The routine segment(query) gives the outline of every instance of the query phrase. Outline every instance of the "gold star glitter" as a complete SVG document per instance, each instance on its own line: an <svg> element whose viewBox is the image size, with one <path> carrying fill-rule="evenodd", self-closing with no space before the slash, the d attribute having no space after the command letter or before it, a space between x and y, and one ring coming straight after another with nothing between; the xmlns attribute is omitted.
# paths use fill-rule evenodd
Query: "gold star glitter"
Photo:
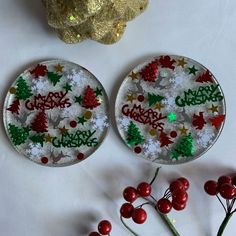
<svg viewBox="0 0 236 236"><path fill-rule="evenodd" d="M52 142L53 137L49 134L48 135L44 137L45 142Z"/></svg>
<svg viewBox="0 0 236 236"><path fill-rule="evenodd" d="M159 110L160 112L163 107L164 109L164 105L160 103L158 103L155 105L155 109Z"/></svg>
<svg viewBox="0 0 236 236"><path fill-rule="evenodd" d="M138 80L137 74L132 71L132 73L128 76L133 80Z"/></svg>
<svg viewBox="0 0 236 236"><path fill-rule="evenodd" d="M208 109L213 113L218 112L218 106L215 106L212 104L211 108Z"/></svg>
<svg viewBox="0 0 236 236"><path fill-rule="evenodd" d="M103 101L102 98L98 98L97 100L99 104L102 104Z"/></svg>
<svg viewBox="0 0 236 236"><path fill-rule="evenodd" d="M60 65L62 64L57 64L59 65L54 66L54 68L57 73L62 72L63 72L64 66Z"/></svg>
<svg viewBox="0 0 236 236"><path fill-rule="evenodd" d="M131 95L127 95L127 101L128 101L132 103L136 98L133 94L129 94Z"/></svg>
<svg viewBox="0 0 236 236"><path fill-rule="evenodd" d="M182 59L178 60L178 64L176 65L183 67L184 68L187 63L183 57Z"/></svg>
<svg viewBox="0 0 236 236"><path fill-rule="evenodd" d="M188 130L187 127L186 129L184 125L181 129L179 129L181 133L181 135L187 135Z"/></svg>
<svg viewBox="0 0 236 236"><path fill-rule="evenodd" d="M61 134L67 134L68 133L68 129L65 128L65 125L63 128L59 128Z"/></svg>

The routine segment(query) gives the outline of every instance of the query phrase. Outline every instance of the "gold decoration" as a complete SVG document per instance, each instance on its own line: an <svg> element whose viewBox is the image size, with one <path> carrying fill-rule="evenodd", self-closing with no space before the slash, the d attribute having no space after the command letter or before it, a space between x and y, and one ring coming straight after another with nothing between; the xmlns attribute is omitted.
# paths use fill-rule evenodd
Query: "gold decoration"
<svg viewBox="0 0 236 236"><path fill-rule="evenodd" d="M15 94L16 92L16 88L15 87L11 87L9 90L9 91L11 94Z"/></svg>
<svg viewBox="0 0 236 236"><path fill-rule="evenodd" d="M56 64L58 65L54 66L54 68L57 73L61 72L62 73L64 68L65 67L60 64Z"/></svg>
<svg viewBox="0 0 236 236"><path fill-rule="evenodd" d="M48 135L44 137L45 142L52 142L53 137L49 134Z"/></svg>
<svg viewBox="0 0 236 236"><path fill-rule="evenodd" d="M150 135L152 136L156 136L157 135L157 131L155 129L151 129L149 132Z"/></svg>
<svg viewBox="0 0 236 236"><path fill-rule="evenodd" d="M213 113L218 112L218 106L214 106L214 104L212 104L211 108L208 109Z"/></svg>
<svg viewBox="0 0 236 236"><path fill-rule="evenodd" d="M132 73L128 76L133 80L138 80L138 75L132 71Z"/></svg>
<svg viewBox="0 0 236 236"><path fill-rule="evenodd" d="M181 129L179 129L181 133L181 135L187 135L188 130L187 127L186 129L184 125Z"/></svg>
<svg viewBox="0 0 236 236"><path fill-rule="evenodd" d="M91 119L93 114L92 113L91 111L86 111L84 115L84 118L87 120Z"/></svg>
<svg viewBox="0 0 236 236"><path fill-rule="evenodd" d="M47 12L48 24L53 27L63 41L67 43L78 43L86 39L91 39L104 44L111 44L117 42L122 36L125 30L127 22L132 20L146 9L149 0L72 0L68 1L62 0L42 0Z"/></svg>
<svg viewBox="0 0 236 236"><path fill-rule="evenodd" d="M184 68L187 63L183 57L182 59L178 60L178 64L176 65L183 67Z"/></svg>
<svg viewBox="0 0 236 236"><path fill-rule="evenodd" d="M68 129L66 127L65 129L65 125L63 128L59 128L61 134L67 134L68 133Z"/></svg>
<svg viewBox="0 0 236 236"><path fill-rule="evenodd" d="M161 109L165 107L163 104L159 103L158 102L155 106L155 109L161 111Z"/></svg>
<svg viewBox="0 0 236 236"><path fill-rule="evenodd" d="M130 94L128 95L127 96L127 101L132 103L136 98L135 95L131 94Z"/></svg>

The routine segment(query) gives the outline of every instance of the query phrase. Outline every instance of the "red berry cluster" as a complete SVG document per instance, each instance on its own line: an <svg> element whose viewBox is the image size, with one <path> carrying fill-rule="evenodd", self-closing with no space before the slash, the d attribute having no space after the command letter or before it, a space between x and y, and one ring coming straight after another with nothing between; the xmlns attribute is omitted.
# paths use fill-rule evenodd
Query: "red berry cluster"
<svg viewBox="0 0 236 236"><path fill-rule="evenodd" d="M182 177L181 177L171 183L169 187L166 191L164 195L157 203L157 208L160 213L164 214L168 214L172 209L173 208L178 211L185 209L188 198L188 194L187 191L189 188L189 182L186 178ZM168 199L172 198L172 200L171 201Z"/></svg>
<svg viewBox="0 0 236 236"><path fill-rule="evenodd" d="M230 199L236 198L236 176L233 177L229 176L222 176L220 177L219 177L218 181L210 180L205 183L204 188L206 193L212 196L214 196L218 194L222 195L220 196L227 200L232 200Z"/></svg>
<svg viewBox="0 0 236 236"><path fill-rule="evenodd" d="M218 231L217 236L219 236L223 235L223 233L229 221L232 216L236 211L236 208L234 208L234 204L236 200L236 175L232 176L228 176L224 175L224 176L219 177L217 181L211 180L207 181L204 186L204 189L206 193L212 196L216 196L220 203L224 209L226 215ZM221 200L220 195L224 200L225 198L225 203Z"/></svg>
<svg viewBox="0 0 236 236"><path fill-rule="evenodd" d="M124 189L123 194L124 199L129 203L125 203L121 206L120 211L121 216L125 218L131 218L132 216L133 221L138 224L142 224L146 221L147 217L147 214L145 210L140 206L136 208L131 204L139 197L145 198L150 196L152 191L152 187L149 183L143 182L142 182L135 188L130 186Z"/></svg>
<svg viewBox="0 0 236 236"><path fill-rule="evenodd" d="M101 221L98 225L98 232L94 232L96 231L90 233L89 236L98 236L105 235L109 235L112 229L112 226L110 222L106 220Z"/></svg>

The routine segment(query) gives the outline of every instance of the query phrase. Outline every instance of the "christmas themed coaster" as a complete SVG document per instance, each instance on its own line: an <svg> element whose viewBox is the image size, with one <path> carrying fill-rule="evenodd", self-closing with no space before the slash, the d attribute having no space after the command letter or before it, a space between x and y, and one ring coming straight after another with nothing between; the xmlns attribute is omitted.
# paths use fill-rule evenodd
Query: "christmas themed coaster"
<svg viewBox="0 0 236 236"><path fill-rule="evenodd" d="M225 118L225 102L223 93L217 81L210 71L196 61L185 57L164 55L153 59L137 67L127 76L122 84L117 97L116 104L116 119L119 132L126 145L136 153L151 161L164 164L173 164L184 163L198 158L212 146L220 134L224 124Z"/></svg>
<svg viewBox="0 0 236 236"><path fill-rule="evenodd" d="M15 148L19 152L23 154L33 161L43 165L54 166L65 166L77 163L85 159L89 156L97 149L104 139L108 130L109 123L108 112L108 99L104 89L96 77L83 67L70 62L59 60L54 60L41 63L27 70L17 78L9 90L5 101L4 110L4 121L7 134Z"/></svg>

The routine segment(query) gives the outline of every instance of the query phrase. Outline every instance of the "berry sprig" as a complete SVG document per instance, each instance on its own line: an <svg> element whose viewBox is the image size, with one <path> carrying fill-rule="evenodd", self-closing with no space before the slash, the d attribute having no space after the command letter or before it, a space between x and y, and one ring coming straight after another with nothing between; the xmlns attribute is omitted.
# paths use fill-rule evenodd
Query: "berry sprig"
<svg viewBox="0 0 236 236"><path fill-rule="evenodd" d="M236 200L236 176L230 177L232 176L222 176L218 178L218 181L210 180L205 183L204 188L205 192L210 195L212 196L216 196L220 203L224 209L226 215L218 231L217 236L222 236L225 229L229 221L233 215L236 211L236 208L234 208L234 204ZM225 205L224 203L223 201L225 201Z"/></svg>
<svg viewBox="0 0 236 236"><path fill-rule="evenodd" d="M102 220L98 225L98 232L95 231L90 233L88 236L96 236L107 235L109 236L112 229L112 224L107 220Z"/></svg>
<svg viewBox="0 0 236 236"><path fill-rule="evenodd" d="M172 182L162 198L158 200L152 195L152 186L158 175L160 168L157 168L156 172L154 177L150 183L142 182L135 188L131 186L126 187L123 192L123 197L127 202L122 205L120 209L120 219L123 224L133 235L138 236L138 234L133 231L124 221L124 217L126 219L132 218L133 221L138 224L144 224L147 218L147 213L145 209L142 208L146 205L151 205L159 214L174 236L179 236L179 234L167 216L167 215L171 210L173 208L178 211L183 210L186 206L187 201L188 197L187 191L189 187L189 182L186 178L182 177ZM140 197L146 201L142 204L135 207L134 202ZM172 197L172 201L168 200Z"/></svg>

